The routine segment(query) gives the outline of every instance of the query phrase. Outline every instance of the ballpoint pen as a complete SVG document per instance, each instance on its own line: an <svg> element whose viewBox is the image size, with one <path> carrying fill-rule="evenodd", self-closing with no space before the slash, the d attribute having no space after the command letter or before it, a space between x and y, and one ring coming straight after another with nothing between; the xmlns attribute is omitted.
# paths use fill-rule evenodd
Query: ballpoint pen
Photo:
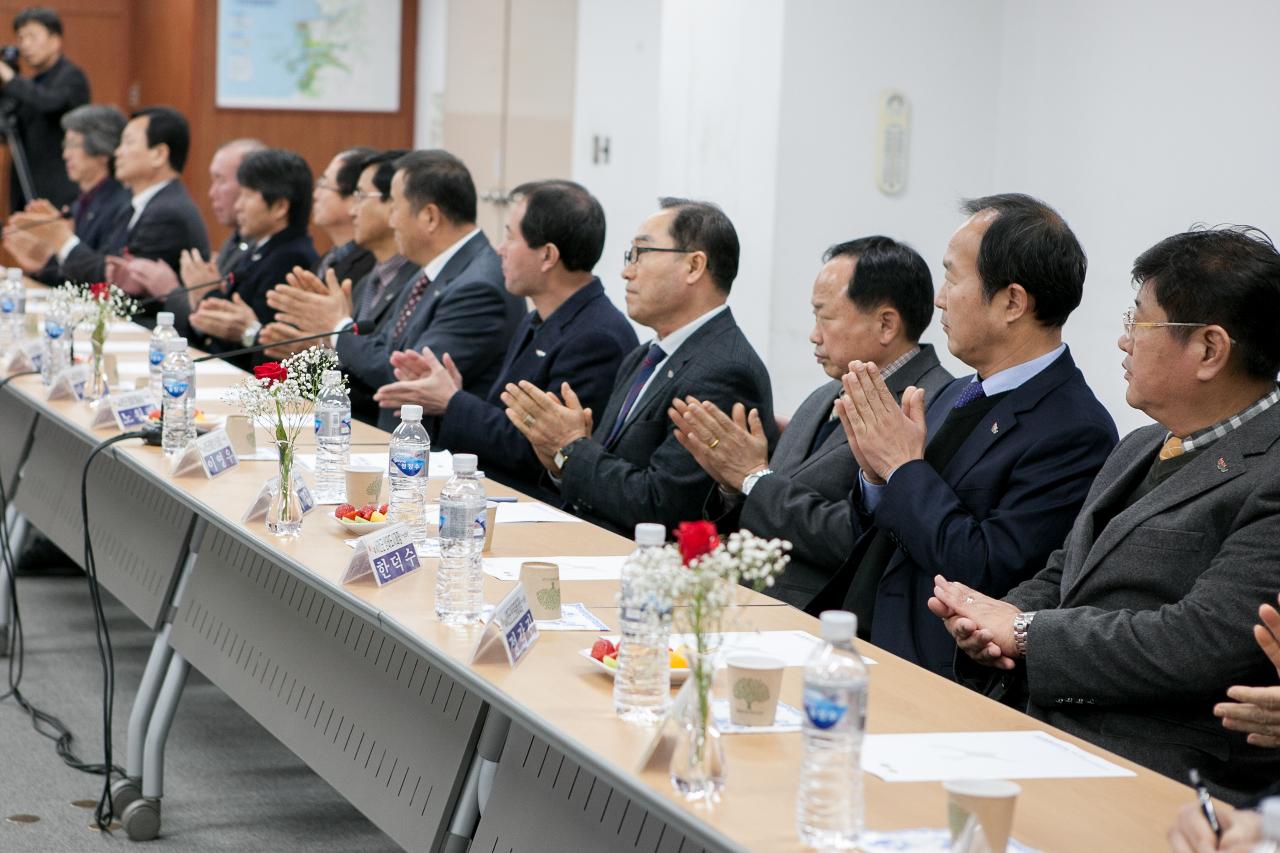
<svg viewBox="0 0 1280 853"><path fill-rule="evenodd" d="M1203 782L1197 769L1191 768L1189 772L1190 782L1196 790L1202 812L1214 834L1216 840L1221 840L1222 832L1221 825L1216 814L1212 799L1206 787Z"/></svg>

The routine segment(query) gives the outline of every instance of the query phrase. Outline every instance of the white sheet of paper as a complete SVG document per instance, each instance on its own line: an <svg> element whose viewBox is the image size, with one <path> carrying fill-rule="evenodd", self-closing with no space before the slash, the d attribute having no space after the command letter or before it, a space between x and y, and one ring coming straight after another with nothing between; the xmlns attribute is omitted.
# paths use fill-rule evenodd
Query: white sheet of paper
<svg viewBox="0 0 1280 853"><path fill-rule="evenodd" d="M582 522L582 520L545 504L535 501L521 501L516 503L505 502L497 504L496 523L500 524L509 523L526 523L559 522L563 523Z"/></svg>
<svg viewBox="0 0 1280 853"><path fill-rule="evenodd" d="M949 829L921 828L917 829L886 831L863 831L858 840L859 848L867 853L903 853L908 850L912 853L950 853L952 847ZM1008 853L1040 853L1036 850L1010 837L1007 849Z"/></svg>
<svg viewBox="0 0 1280 853"><path fill-rule="evenodd" d="M118 362L117 367L118 374L122 377L134 377L149 376L150 367L148 362L144 361L131 361Z"/></svg>
<svg viewBox="0 0 1280 853"><path fill-rule="evenodd" d="M213 359L206 362L201 362L195 365L198 378L211 375L232 376L238 377L247 375L244 371L233 365L218 359Z"/></svg>
<svg viewBox="0 0 1280 853"><path fill-rule="evenodd" d="M425 541L425 543L416 543L420 558L438 558L440 554L439 540L433 538ZM348 547L354 550L359 542L358 538L344 539L344 544Z"/></svg>
<svg viewBox="0 0 1280 853"><path fill-rule="evenodd" d="M485 573L500 580L518 581L521 563L532 560L555 563L559 568L560 581L597 580L620 580L621 569L626 557L614 556L585 557L581 556L553 556L542 557L483 558L483 566Z"/></svg>
<svg viewBox="0 0 1280 853"><path fill-rule="evenodd" d="M607 630L607 625L588 609L584 603L563 603L561 609L561 618L557 620L537 620L538 630L563 631L597 631Z"/></svg>
<svg viewBox="0 0 1280 853"><path fill-rule="evenodd" d="M782 630L777 631L743 632L727 632L720 635L720 656L722 662L725 655L740 652L750 652L779 658L785 661L787 666L804 666L811 654L823 644L821 639L800 630ZM692 635L677 634L672 636L672 646L684 645L693 649L695 643ZM875 663L869 659L863 658L868 663Z"/></svg>
<svg viewBox="0 0 1280 853"><path fill-rule="evenodd" d="M958 732L866 735L862 750L863 769L889 782L949 781L963 779L1020 779L1122 777L1135 776L1133 772L1045 732L1037 731L999 731L995 732Z"/></svg>
<svg viewBox="0 0 1280 853"><path fill-rule="evenodd" d="M200 385L197 380L195 399L198 401L209 402L223 402L230 390L228 386L221 386L205 387ZM232 401L236 398L231 397Z"/></svg>
<svg viewBox="0 0 1280 853"><path fill-rule="evenodd" d="M103 349L104 353L126 354L129 353L147 353L149 349L149 341L145 340L110 340L104 342Z"/></svg>
<svg viewBox="0 0 1280 853"><path fill-rule="evenodd" d="M778 703L773 724L768 726L740 726L732 723L730 703L728 699L718 698L712 700L712 714L717 728L723 734L753 734L798 732L802 730L804 718L802 712L794 707L782 702Z"/></svg>

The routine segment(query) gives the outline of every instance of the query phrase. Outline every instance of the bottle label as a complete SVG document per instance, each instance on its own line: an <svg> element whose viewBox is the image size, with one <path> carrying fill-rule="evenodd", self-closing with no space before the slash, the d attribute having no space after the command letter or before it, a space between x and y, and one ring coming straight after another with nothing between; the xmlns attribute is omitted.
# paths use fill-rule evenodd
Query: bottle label
<svg viewBox="0 0 1280 853"><path fill-rule="evenodd" d="M46 320L45 325L45 331L47 336L52 339L57 339L61 337L64 331L63 326L51 321Z"/></svg>
<svg viewBox="0 0 1280 853"><path fill-rule="evenodd" d="M165 354L163 349L154 344L149 347L149 361L152 366L159 366L163 361Z"/></svg>
<svg viewBox="0 0 1280 853"><path fill-rule="evenodd" d="M6 314L9 314L14 312L16 308L14 301L10 298L6 298L0 301L0 311Z"/></svg>
<svg viewBox="0 0 1280 853"><path fill-rule="evenodd" d="M164 390L169 397L176 399L182 398L186 393L189 386L189 382L178 380L165 380L163 383Z"/></svg>
<svg viewBox="0 0 1280 853"><path fill-rule="evenodd" d="M318 436L327 425L332 435L340 437L351 435L351 422L350 415L338 412L329 412L325 413L316 413L314 417L314 431Z"/></svg>
<svg viewBox="0 0 1280 853"><path fill-rule="evenodd" d="M477 514L472 515L467 502L461 501L450 505L442 500L440 506L439 526L440 534L443 538L459 539L471 536L483 540L486 534L486 513L483 505Z"/></svg>
<svg viewBox="0 0 1280 853"><path fill-rule="evenodd" d="M413 477L418 476L426 470L426 460L417 455L403 454L399 454L391 457L390 461L392 466L397 469L406 476ZM391 473L395 473L393 469Z"/></svg>
<svg viewBox="0 0 1280 853"><path fill-rule="evenodd" d="M804 689L804 708L809 721L818 729L829 729L837 725L845 715L848 709L846 705L835 700L828 694L822 691L813 689Z"/></svg>

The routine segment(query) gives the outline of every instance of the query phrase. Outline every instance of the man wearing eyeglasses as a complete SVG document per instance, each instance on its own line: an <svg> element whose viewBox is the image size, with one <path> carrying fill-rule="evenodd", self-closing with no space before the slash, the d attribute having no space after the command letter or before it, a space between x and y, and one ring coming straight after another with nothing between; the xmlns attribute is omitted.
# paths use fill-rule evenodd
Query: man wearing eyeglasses
<svg viewBox="0 0 1280 853"><path fill-rule="evenodd" d="M857 614L859 634L881 647L943 675L951 675L955 643L926 607L935 575L942 572L996 596L1028 578L1067 534L1093 479L1118 440L1113 420L1083 379L1062 339L1062 327L1081 299L1087 263L1083 249L1065 220L1047 204L1023 194L1005 194L969 200L962 207L970 216L953 235L943 259L944 280L935 297L950 352L976 371L956 380L935 397L926 414L923 389L907 389L897 403L875 364L852 361L839 408L846 438L861 470L853 493L859 537L850 556L819 599L820 606L840 606Z"/></svg>
<svg viewBox="0 0 1280 853"><path fill-rule="evenodd" d="M958 671L969 678L987 673L990 688L1020 698L1033 715L1183 782L1194 767L1215 795L1238 804L1280 777L1280 752L1249 742L1244 731L1223 729L1213 712L1231 685L1273 683L1277 673L1250 631L1259 601L1271 599L1280 585L1280 405L1276 378L1280 365L1280 339L1274 332L1280 313L1280 254L1261 232L1235 227L1192 231L1165 239L1138 257L1132 271L1139 290L1120 339L1128 403L1157 421L1128 435L1106 461L1064 543L1039 573L997 600L939 574L929 606L973 662L958 660Z"/></svg>
<svg viewBox="0 0 1280 853"><path fill-rule="evenodd" d="M736 401L759 411L770 449L777 439L770 381L765 367L743 334L726 303L738 267L739 241L731 221L717 205L684 199L663 198L659 210L640 225L625 258L626 301L629 318L653 330L657 340L634 349L621 364L610 401L598 415L582 405L569 383L547 392L526 381L508 384L501 397L510 420L527 437L539 460L555 480L567 509L629 537L638 522L657 522L671 529L682 521L700 518L703 500L713 481L676 439L666 412L673 399L692 395L728 410ZM715 436L698 436L711 444Z"/></svg>

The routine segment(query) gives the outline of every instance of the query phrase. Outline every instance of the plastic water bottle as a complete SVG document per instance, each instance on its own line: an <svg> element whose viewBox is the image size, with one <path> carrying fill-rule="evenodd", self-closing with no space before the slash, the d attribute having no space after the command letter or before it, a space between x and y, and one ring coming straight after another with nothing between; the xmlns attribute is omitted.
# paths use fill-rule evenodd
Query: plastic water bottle
<svg viewBox="0 0 1280 853"><path fill-rule="evenodd" d="M401 406L401 423L392 434L389 451L390 498L387 516L390 524L406 522L420 551L424 547L427 540L425 512L430 439L421 422L422 406L414 404Z"/></svg>
<svg viewBox="0 0 1280 853"><path fill-rule="evenodd" d="M670 699L670 663L668 650L671 624L671 603L652 593L653 584L645 584L642 576L646 568L636 557L647 550L662 547L667 536L664 525L641 523L635 527L636 552L624 563L621 574L620 607L621 630L613 694L615 711L624 721L641 724L655 723L666 713Z"/></svg>
<svg viewBox="0 0 1280 853"><path fill-rule="evenodd" d="M483 579L481 557L485 532L486 498L483 485L476 469L477 456L459 453L452 456L454 473L441 492L439 530L441 556L437 573L435 613L445 624L463 624L479 620L483 605Z"/></svg>
<svg viewBox="0 0 1280 853"><path fill-rule="evenodd" d="M162 374L162 363L166 355L165 342L178 336L174 326L174 315L170 312L159 312L156 316L156 325L151 335L149 343L149 362L150 380L149 389L152 396L156 401L164 400Z"/></svg>
<svg viewBox="0 0 1280 853"><path fill-rule="evenodd" d="M162 381L164 394L162 406L163 429L162 434L162 450L168 456L179 454L196 436L194 417L195 381L194 365L187 351L187 342L185 338L175 337L166 341L166 354L162 364Z"/></svg>
<svg viewBox="0 0 1280 853"><path fill-rule="evenodd" d="M43 351L41 361L41 373L44 384L51 385L58 374L71 365L71 355L73 330L70 307L62 298L55 298L50 301L44 317L44 332Z"/></svg>
<svg viewBox="0 0 1280 853"><path fill-rule="evenodd" d="M828 611L821 614L821 633L826 643L809 658L805 670L803 697L805 710L803 759L796 803L796 829L801 843L821 849L856 849L863 827L863 806L861 749L865 725L868 682L867 667L852 645L856 630L856 615L843 611Z"/></svg>
<svg viewBox="0 0 1280 853"><path fill-rule="evenodd" d="M341 503L345 496L345 479L344 468L350 462L351 407L349 398L341 383L343 374L336 370L326 370L322 376L322 387L315 403L314 418L314 428L317 447L316 476L316 499L321 503Z"/></svg>
<svg viewBox="0 0 1280 853"><path fill-rule="evenodd" d="M15 346L21 343L24 335L26 292L21 269L10 268L4 281L0 285L0 352L11 346Z"/></svg>

